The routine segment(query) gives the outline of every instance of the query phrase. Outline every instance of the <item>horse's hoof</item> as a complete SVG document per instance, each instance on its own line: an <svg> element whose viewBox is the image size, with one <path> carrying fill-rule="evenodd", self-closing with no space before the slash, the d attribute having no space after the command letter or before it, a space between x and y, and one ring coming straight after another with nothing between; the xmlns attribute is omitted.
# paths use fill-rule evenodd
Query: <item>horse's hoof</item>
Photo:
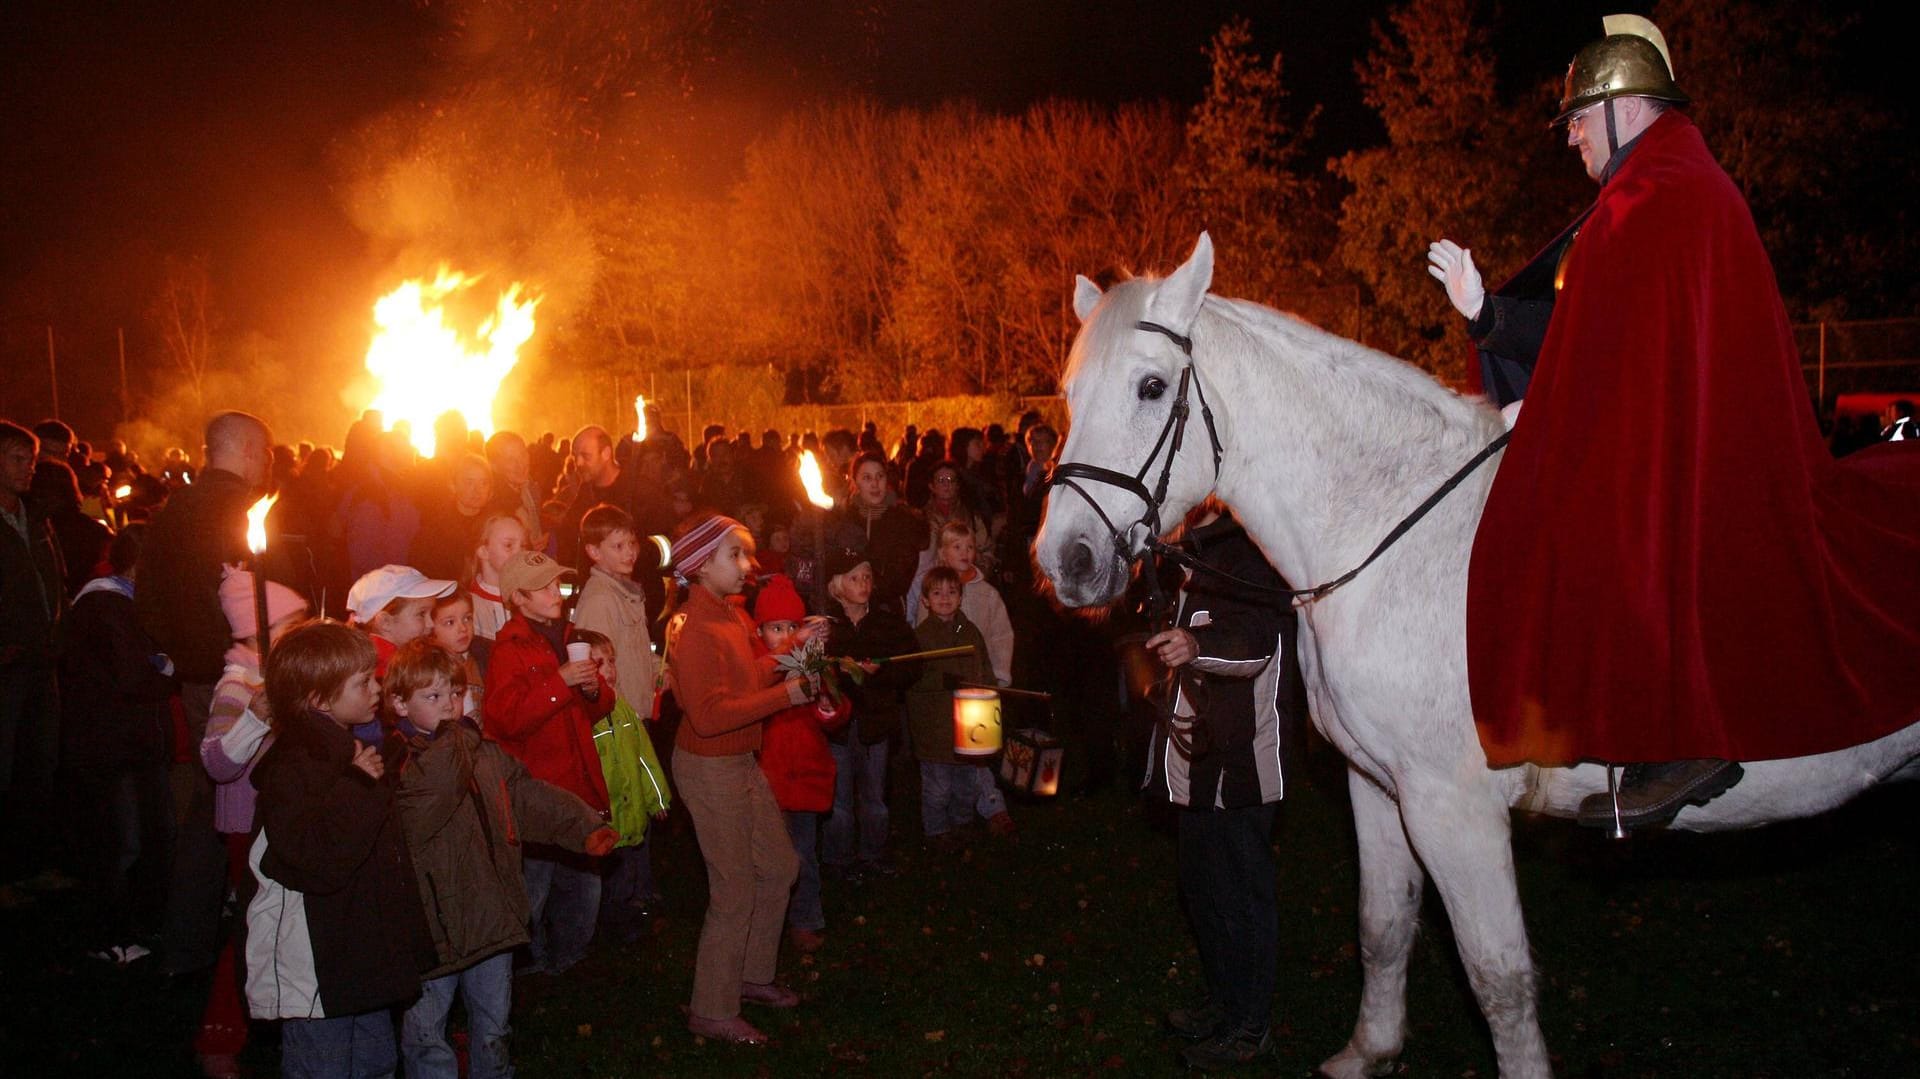
<svg viewBox="0 0 1920 1079"><path fill-rule="evenodd" d="M1398 1066L1396 1058L1370 1060L1350 1048L1320 1064L1314 1073L1315 1079L1383 1079L1394 1074Z"/></svg>

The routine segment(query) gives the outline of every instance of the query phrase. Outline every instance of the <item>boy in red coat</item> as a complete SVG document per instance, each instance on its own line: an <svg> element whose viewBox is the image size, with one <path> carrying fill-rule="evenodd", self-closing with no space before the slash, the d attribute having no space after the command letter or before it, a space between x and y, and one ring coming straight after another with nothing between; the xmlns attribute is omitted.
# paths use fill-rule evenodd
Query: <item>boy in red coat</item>
<svg viewBox="0 0 1920 1079"><path fill-rule="evenodd" d="M836 704L825 693L812 702L788 707L767 719L758 761L785 819L800 868L787 913L789 939L799 952L815 952L825 943L817 841L821 816L833 808L836 776L835 763L825 735L845 725L851 714L849 701ZM805 606L791 580L783 574L766 578L751 608L764 654L782 655L791 649L795 632L805 617Z"/></svg>
<svg viewBox="0 0 1920 1079"><path fill-rule="evenodd" d="M520 551L500 571L501 592L513 614L498 632L486 673L484 733L522 763L531 775L573 793L603 816L610 808L602 769L592 741L592 726L615 707L615 691L601 678L584 642L577 646L578 659L569 655L571 628L563 619L559 579L568 571L540 552ZM531 914L531 949L534 969L559 974L583 957L593 935L600 901L599 859L551 847L528 844L523 865Z"/></svg>

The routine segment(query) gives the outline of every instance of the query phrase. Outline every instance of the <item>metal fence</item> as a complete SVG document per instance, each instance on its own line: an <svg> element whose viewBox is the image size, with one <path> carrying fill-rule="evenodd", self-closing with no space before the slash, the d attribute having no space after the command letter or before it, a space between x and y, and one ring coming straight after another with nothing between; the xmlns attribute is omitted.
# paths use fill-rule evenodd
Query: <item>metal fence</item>
<svg viewBox="0 0 1920 1079"><path fill-rule="evenodd" d="M1848 394L1911 394L1920 398L1920 318L1822 322L1794 325L1793 331L1809 390L1823 421L1831 417L1838 397Z"/></svg>

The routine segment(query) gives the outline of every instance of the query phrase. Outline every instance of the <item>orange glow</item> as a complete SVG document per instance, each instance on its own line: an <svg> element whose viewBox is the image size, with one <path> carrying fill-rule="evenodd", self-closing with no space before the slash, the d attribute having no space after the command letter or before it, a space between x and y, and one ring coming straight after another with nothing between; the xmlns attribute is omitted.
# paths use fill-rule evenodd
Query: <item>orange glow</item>
<svg viewBox="0 0 1920 1079"><path fill-rule="evenodd" d="M265 526L266 519L278 497L277 493L261 497L247 511L246 541L249 551L256 555L263 553L267 545Z"/></svg>
<svg viewBox="0 0 1920 1079"><path fill-rule="evenodd" d="M648 436L647 422L645 413L646 401L644 395L637 395L634 400L634 405L637 421L637 425L633 437L634 441L645 441Z"/></svg>
<svg viewBox="0 0 1920 1079"><path fill-rule="evenodd" d="M534 314L540 299L522 299L523 284L515 283L499 296L494 312L468 337L451 325L444 301L478 283L478 278L456 273L442 265L433 281L408 280L373 305L377 330L366 354L365 367L378 380L379 390L368 407L382 411L389 431L401 420L410 422L414 447L425 456L434 452L434 418L451 409L462 414L469 428L485 437L493 433L493 405L499 386L518 360L518 352L535 330Z"/></svg>
<svg viewBox="0 0 1920 1079"><path fill-rule="evenodd" d="M132 493L132 489L130 485L122 485L114 489L113 494L114 498L123 500L129 497Z"/></svg>
<svg viewBox="0 0 1920 1079"><path fill-rule="evenodd" d="M833 501L825 491L822 472L816 457L812 450L801 452L798 470L798 474L810 502L815 506L824 510L832 507Z"/></svg>

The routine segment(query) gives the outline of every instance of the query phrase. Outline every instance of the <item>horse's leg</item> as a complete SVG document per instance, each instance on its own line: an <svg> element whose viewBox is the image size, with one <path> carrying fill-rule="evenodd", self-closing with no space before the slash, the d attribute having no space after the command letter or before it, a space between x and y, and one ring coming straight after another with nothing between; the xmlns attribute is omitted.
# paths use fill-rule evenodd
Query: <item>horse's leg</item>
<svg viewBox="0 0 1920 1079"><path fill-rule="evenodd" d="M1320 1066L1320 1073L1330 1079L1357 1079L1390 1074L1404 1041L1407 966L1416 930L1425 878L1411 848L1397 806L1381 788L1354 769L1349 769L1349 789L1358 840L1360 879L1360 936L1363 978L1361 1006L1352 1039L1343 1050Z"/></svg>
<svg viewBox="0 0 1920 1079"><path fill-rule="evenodd" d="M1402 815L1410 840L1444 900L1460 955L1493 1038L1501 1079L1549 1079L1551 1074L1545 1041L1538 1022L1534 973L1520 904L1511 848L1509 809L1496 795L1483 767L1474 767L1470 773L1403 778L1399 792Z"/></svg>

